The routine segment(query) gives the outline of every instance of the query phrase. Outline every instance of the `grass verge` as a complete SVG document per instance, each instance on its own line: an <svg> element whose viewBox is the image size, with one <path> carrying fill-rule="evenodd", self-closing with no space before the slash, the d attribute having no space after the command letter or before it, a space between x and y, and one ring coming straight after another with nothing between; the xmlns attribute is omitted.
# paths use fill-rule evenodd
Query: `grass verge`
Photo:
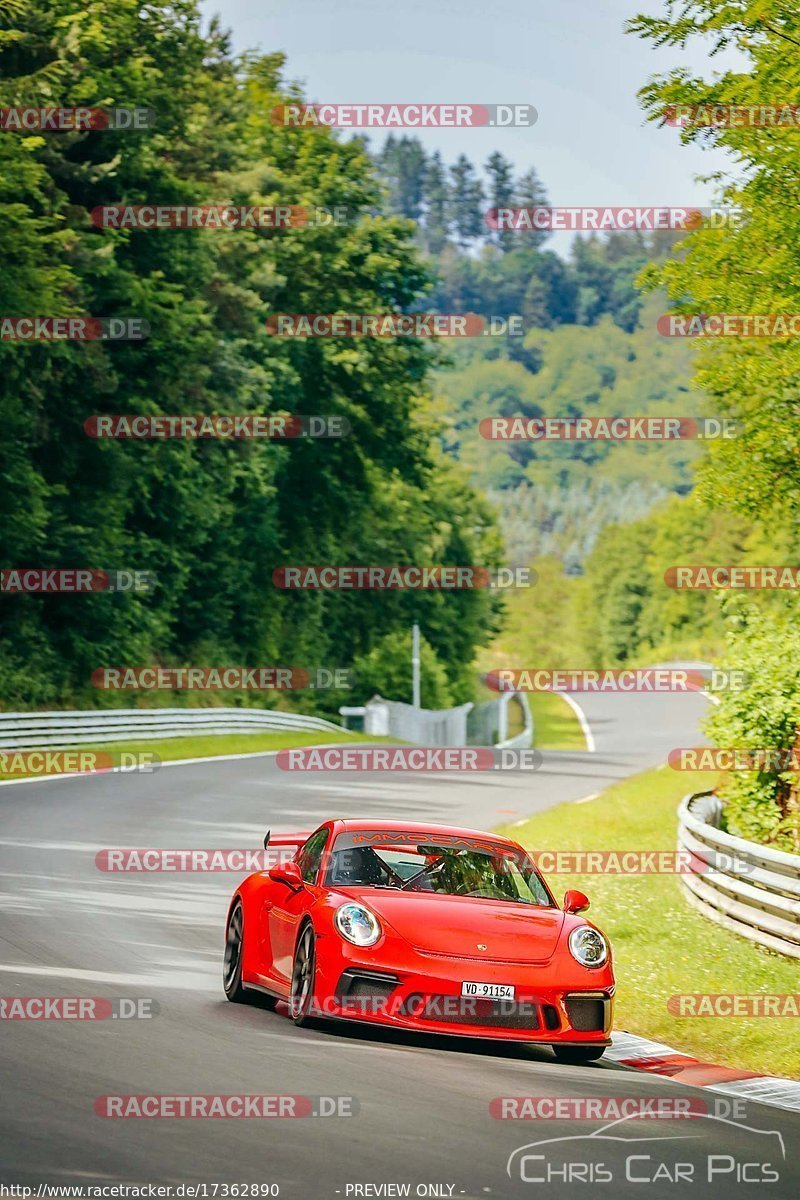
<svg viewBox="0 0 800 1200"><path fill-rule="evenodd" d="M534 723L534 738L533 743L536 748L546 750L587 751L585 737L574 711L559 693L533 692L528 695Z"/></svg>
<svg viewBox="0 0 800 1200"><path fill-rule="evenodd" d="M761 948L710 921L688 907L678 875L634 875L548 876L557 897L572 886L585 891L592 900L591 917L613 942L617 980L615 1026L666 1043L704 1060L770 1074L800 1078L800 1020L789 1018L672 1017L666 1006L670 996L685 993L797 993L798 971L797 962ZM707 773L676 773L667 769L647 772L610 788L591 802L559 805L533 817L523 825L501 830L531 850L675 850L676 840L676 806L684 794L712 787Z"/></svg>
<svg viewBox="0 0 800 1200"><path fill-rule="evenodd" d="M116 765L116 756L125 753L150 753L164 762L187 758L199 758L230 754L240 754L341 743L378 742L391 742L395 739L372 737L345 731L341 733L325 730L306 733L295 733L290 731L250 734L210 735L86 745L65 748L66 752L112 754ZM40 772L0 771L0 780L33 777ZM4 751L7 756L13 755L15 751Z"/></svg>

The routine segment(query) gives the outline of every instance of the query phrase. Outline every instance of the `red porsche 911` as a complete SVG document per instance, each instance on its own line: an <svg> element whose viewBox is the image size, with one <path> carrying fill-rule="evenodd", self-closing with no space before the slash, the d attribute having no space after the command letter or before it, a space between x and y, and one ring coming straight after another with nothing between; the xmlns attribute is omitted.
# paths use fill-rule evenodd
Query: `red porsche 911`
<svg viewBox="0 0 800 1200"><path fill-rule="evenodd" d="M246 1002L258 992L270 1002L285 1001L298 1026L316 1017L356 1020L426 1033L453 1034L549 1044L559 1059L580 1063L600 1058L610 1041L614 982L610 948L604 935L582 915L590 902L581 892L568 890L560 907L532 860L520 845L499 836L454 827L363 819L326 821L315 833L265 837L265 846L297 851L290 860L246 878L235 891L228 913L223 978L225 992L230 1001Z"/></svg>

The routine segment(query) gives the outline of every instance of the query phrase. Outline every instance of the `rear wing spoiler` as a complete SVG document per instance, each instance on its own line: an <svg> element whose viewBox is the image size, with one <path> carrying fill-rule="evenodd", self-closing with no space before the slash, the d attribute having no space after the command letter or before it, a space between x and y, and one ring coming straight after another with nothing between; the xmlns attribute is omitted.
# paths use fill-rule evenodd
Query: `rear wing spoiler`
<svg viewBox="0 0 800 1200"><path fill-rule="evenodd" d="M278 834L274 835L268 829L263 839L264 848L271 847L291 847L298 849L303 846L311 835L311 831L286 834Z"/></svg>

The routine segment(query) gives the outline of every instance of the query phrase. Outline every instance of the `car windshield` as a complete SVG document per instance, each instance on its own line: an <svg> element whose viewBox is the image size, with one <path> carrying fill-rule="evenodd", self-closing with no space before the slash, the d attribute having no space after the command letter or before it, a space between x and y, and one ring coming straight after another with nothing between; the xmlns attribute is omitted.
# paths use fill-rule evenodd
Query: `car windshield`
<svg viewBox="0 0 800 1200"><path fill-rule="evenodd" d="M339 835L334 845L324 881L327 886L341 887L356 886L468 897L551 907L554 902L532 860L520 849L487 840L435 834L360 830Z"/></svg>

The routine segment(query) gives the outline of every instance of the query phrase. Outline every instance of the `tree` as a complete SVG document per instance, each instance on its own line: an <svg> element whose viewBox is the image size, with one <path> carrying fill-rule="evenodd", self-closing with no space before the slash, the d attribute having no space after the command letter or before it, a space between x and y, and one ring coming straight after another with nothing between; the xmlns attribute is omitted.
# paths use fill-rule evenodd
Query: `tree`
<svg viewBox="0 0 800 1200"><path fill-rule="evenodd" d="M721 670L746 671L750 686L739 690L721 690L706 723L707 731L717 745L755 750L774 748L796 756L800 751L800 631L788 605L781 614L766 613L756 605L736 603L727 605L729 623L728 652L720 664ZM745 770L725 773L717 788L724 801L725 828L735 835L797 853L800 849L800 798L798 794L798 772L787 763L785 770Z"/></svg>
<svg viewBox="0 0 800 1200"><path fill-rule="evenodd" d="M282 83L281 55L233 57L229 39L213 22L204 33L195 0L146 4L125 0L88 9L80 0L31 0L25 6L0 2L6 28L5 103L150 106L158 115L154 129L40 135L6 134L0 141L7 203L0 215L0 242L7 267L0 277L0 312L30 315L142 316L152 329L146 342L0 342L0 418L8 435L0 446L2 565L79 566L152 570L159 584L152 592L73 596L4 595L0 611L0 704L16 707L131 702L129 694L98 694L88 681L95 666L149 664L346 666L408 622L413 607L456 688L468 688L474 648L498 622L499 601L488 593L281 592L271 581L274 569L292 563L500 563L501 551L488 508L439 452L436 427L427 413L430 346L415 339L280 340L266 333L269 312L395 312L424 304L429 279L406 219L382 213L380 188L362 140L344 141L326 127L283 128L272 123L272 109L302 96ZM346 419L351 433L342 439L97 441L83 432L87 417L104 412L158 415L212 413L329 415ZM100 204L140 203L343 206L349 219L292 228L114 230L93 228L87 212ZM342 699L322 692L280 697L249 692L234 696L235 702L330 707ZM452 527L464 521L464 535L454 544Z"/></svg>
<svg viewBox="0 0 800 1200"><path fill-rule="evenodd" d="M485 165L485 169L489 182L488 188L490 209L504 210L514 208L515 194L512 163L496 150L489 157ZM489 233L490 240L504 250L510 250L516 241L512 230L496 230Z"/></svg>
<svg viewBox="0 0 800 1200"><path fill-rule="evenodd" d="M405 136L398 138L391 134L387 138L380 159L381 170L389 189L389 211L416 221L420 219L423 207L423 199L428 162L424 149L417 138Z"/></svg>
<svg viewBox="0 0 800 1200"><path fill-rule="evenodd" d="M712 144L726 149L733 165L719 198L721 207L739 211L721 227L703 226L681 241L682 255L648 271L646 282L666 288L675 310L688 313L794 313L800 310L800 213L797 202L800 169L795 130L738 120L717 127L689 124L678 134L684 143ZM796 338L708 338L701 346L698 379L713 398L717 413L742 421L740 437L714 446L700 479L703 492L711 500L751 514L795 519L800 508L800 429L797 417L800 346ZM651 80L639 93L650 121L663 123L669 105L734 105L759 112L773 98L788 106L800 102L800 21L796 7L779 0L743 5L724 0L692 0L678 11L655 17L637 16L629 30L659 45L682 49L691 39L702 39L714 51L730 46L739 52L736 64L706 81L681 67Z"/></svg>
<svg viewBox="0 0 800 1200"><path fill-rule="evenodd" d="M449 214L450 196L446 173L440 152L436 151L428 161L423 179L423 202L424 210L423 225L425 245L430 254L439 255L447 243L449 231Z"/></svg>
<svg viewBox="0 0 800 1200"><path fill-rule="evenodd" d="M704 80L681 67L648 82L639 94L650 121L664 123L670 105L685 105L691 117L697 106L736 106L734 118L716 127L691 120L679 133L683 143L715 144L727 151L732 167L720 195L721 208L729 212L719 228L707 221L682 241L680 256L652 267L644 277L647 284L666 288L674 310L688 314L793 314L800 311L800 215L797 203L800 172L795 129L763 123L765 105L796 106L800 100L800 19L796 7L779 0L734 4L730 0L690 0L679 7L668 5L665 16L637 16L628 28L657 45L681 49L697 37L714 53L730 47L737 52L733 66ZM710 506L743 514L766 531L765 542L783 544L789 562L797 559L797 518L800 511L800 345L795 337L738 337L700 339L698 379L713 401L715 414L739 421L739 436L714 443L700 471L700 494ZM776 597L759 597L730 633L729 661L750 669L750 686L741 697L726 695L708 728L720 744L794 748L797 742L798 710L795 636L789 618L768 605ZM798 846L798 772L735 772L721 783L732 828L749 836Z"/></svg>
<svg viewBox="0 0 800 1200"><path fill-rule="evenodd" d="M458 244L463 249L472 244L476 240L487 236L487 228L484 211L485 197L482 185L476 174L474 167L465 155L461 154L454 165L450 167L450 222L454 230Z"/></svg>
<svg viewBox="0 0 800 1200"><path fill-rule="evenodd" d="M514 206L521 208L529 208L546 207L549 202L546 190L535 169L532 167L519 178L514 188ZM548 230L524 229L512 234L515 241L539 249L551 235Z"/></svg>
<svg viewBox="0 0 800 1200"><path fill-rule="evenodd" d="M354 667L355 683L354 700L364 704L376 694L386 699L408 703L412 703L412 636L410 631L399 630L387 636L367 654L355 660ZM420 701L423 708L442 709L453 706L453 699L448 686L446 669L425 637L420 633Z"/></svg>

